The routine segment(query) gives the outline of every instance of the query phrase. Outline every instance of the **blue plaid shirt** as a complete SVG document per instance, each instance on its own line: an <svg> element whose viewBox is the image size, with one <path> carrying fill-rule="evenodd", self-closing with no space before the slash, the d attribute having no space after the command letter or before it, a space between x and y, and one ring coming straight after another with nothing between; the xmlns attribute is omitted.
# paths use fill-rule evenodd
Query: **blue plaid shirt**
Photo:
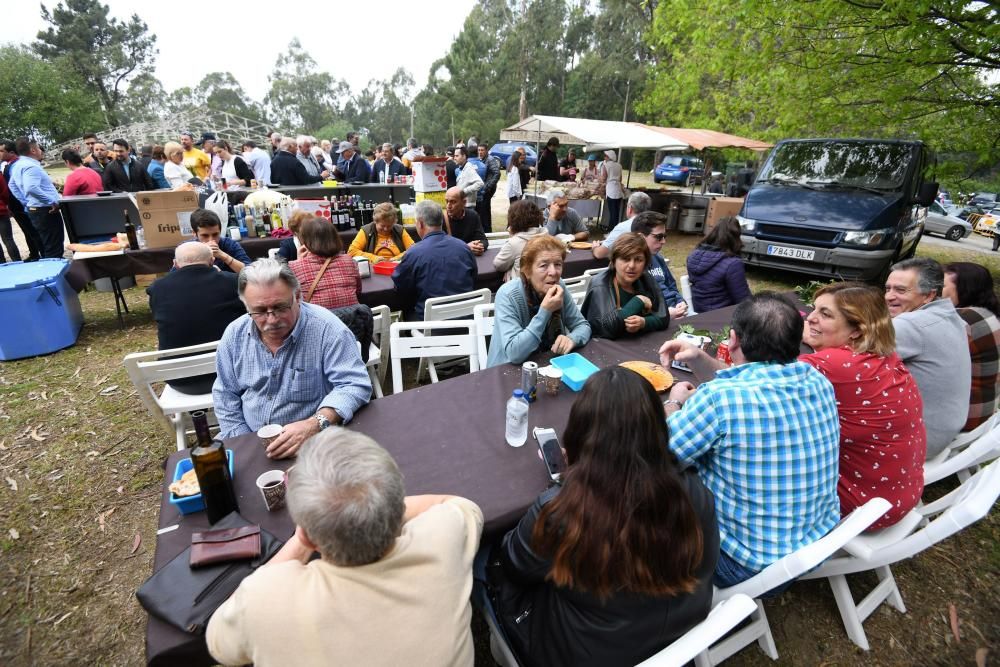
<svg viewBox="0 0 1000 667"><path fill-rule="evenodd" d="M749 363L718 371L714 380L704 384L687 400L682 410L669 415L669 445L683 465L694 465L705 485L715 495L722 550L737 562L757 572L791 552L824 536L840 519L838 492L839 424L835 395L831 383L811 366L800 361L788 364Z"/></svg>
<svg viewBox="0 0 1000 667"><path fill-rule="evenodd" d="M298 320L279 350L273 356L260 338L259 332L249 315L242 316L227 327L220 341L217 353L217 376L213 389L213 402L222 437L227 438L256 431L266 424L287 424L313 416L320 407L333 408L346 424L370 398L372 388L354 336L346 326L327 309L302 302Z"/></svg>

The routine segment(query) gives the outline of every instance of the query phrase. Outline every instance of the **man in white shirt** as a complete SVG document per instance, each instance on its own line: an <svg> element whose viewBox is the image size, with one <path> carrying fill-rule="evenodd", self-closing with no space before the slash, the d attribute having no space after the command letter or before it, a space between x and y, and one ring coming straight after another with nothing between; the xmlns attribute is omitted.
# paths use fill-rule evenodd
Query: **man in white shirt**
<svg viewBox="0 0 1000 667"><path fill-rule="evenodd" d="M290 476L286 503L297 530L277 555L242 582L233 595L212 616L205 636L210 655L224 665L398 665L473 666L474 659L471 620L472 565L484 523L481 510L471 501L453 496L406 496L401 473L391 456L367 435L333 427L306 441ZM316 551L321 558L309 560Z"/></svg>
<svg viewBox="0 0 1000 667"><path fill-rule="evenodd" d="M263 150L259 148L255 142L248 140L242 144L243 157L253 172L255 178L260 185L270 185L270 167L271 157Z"/></svg>
<svg viewBox="0 0 1000 667"><path fill-rule="evenodd" d="M607 235L603 241L594 241L592 251L595 257L599 259L605 259L610 255L613 244L622 234L631 232L631 228L634 217L643 212L650 210L652 203L651 197L643 192L634 192L628 199L626 211L627 219L616 225Z"/></svg>
<svg viewBox="0 0 1000 667"><path fill-rule="evenodd" d="M456 186L462 189L466 196L466 206L474 208L477 198L477 192L484 187L484 183L482 179L479 175L475 165L469 162L468 149L464 146L456 146L454 153L454 159L458 167L459 171L456 182Z"/></svg>

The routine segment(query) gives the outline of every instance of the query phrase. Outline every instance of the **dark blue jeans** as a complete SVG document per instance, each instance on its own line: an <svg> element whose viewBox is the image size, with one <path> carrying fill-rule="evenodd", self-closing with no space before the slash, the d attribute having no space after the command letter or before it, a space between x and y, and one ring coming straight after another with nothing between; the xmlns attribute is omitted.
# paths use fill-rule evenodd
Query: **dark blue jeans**
<svg viewBox="0 0 1000 667"><path fill-rule="evenodd" d="M714 585L722 590L743 582L760 573L750 569L729 557L724 551L720 550L713 581ZM791 586L794 580L785 583L763 594L759 598L768 598L776 596Z"/></svg>
<svg viewBox="0 0 1000 667"><path fill-rule="evenodd" d="M606 203L609 215L608 224L608 230L613 229L620 221L621 207L622 199L607 198Z"/></svg>
<svg viewBox="0 0 1000 667"><path fill-rule="evenodd" d="M43 258L62 258L64 253L64 231L62 218L58 210L52 212L47 208L42 208L26 211L42 242L41 254Z"/></svg>

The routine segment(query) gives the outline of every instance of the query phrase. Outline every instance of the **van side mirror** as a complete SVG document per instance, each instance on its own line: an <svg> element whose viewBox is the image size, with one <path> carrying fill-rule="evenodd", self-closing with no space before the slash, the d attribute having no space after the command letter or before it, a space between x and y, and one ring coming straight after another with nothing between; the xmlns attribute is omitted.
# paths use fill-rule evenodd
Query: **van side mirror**
<svg viewBox="0 0 1000 667"><path fill-rule="evenodd" d="M920 188L915 203L921 206L926 207L930 206L936 199L938 193L939 185L937 182L923 182Z"/></svg>

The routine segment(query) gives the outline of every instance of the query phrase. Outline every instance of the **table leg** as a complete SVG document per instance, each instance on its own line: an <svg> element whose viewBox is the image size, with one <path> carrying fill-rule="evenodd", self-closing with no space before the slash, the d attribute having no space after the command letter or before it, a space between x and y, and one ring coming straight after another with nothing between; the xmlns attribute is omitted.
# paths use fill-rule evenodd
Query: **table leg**
<svg viewBox="0 0 1000 667"><path fill-rule="evenodd" d="M123 308L126 313L129 313L128 307L117 277L109 277L111 282L115 299L116 311L119 323L120 329L124 329L125 327L122 311Z"/></svg>

